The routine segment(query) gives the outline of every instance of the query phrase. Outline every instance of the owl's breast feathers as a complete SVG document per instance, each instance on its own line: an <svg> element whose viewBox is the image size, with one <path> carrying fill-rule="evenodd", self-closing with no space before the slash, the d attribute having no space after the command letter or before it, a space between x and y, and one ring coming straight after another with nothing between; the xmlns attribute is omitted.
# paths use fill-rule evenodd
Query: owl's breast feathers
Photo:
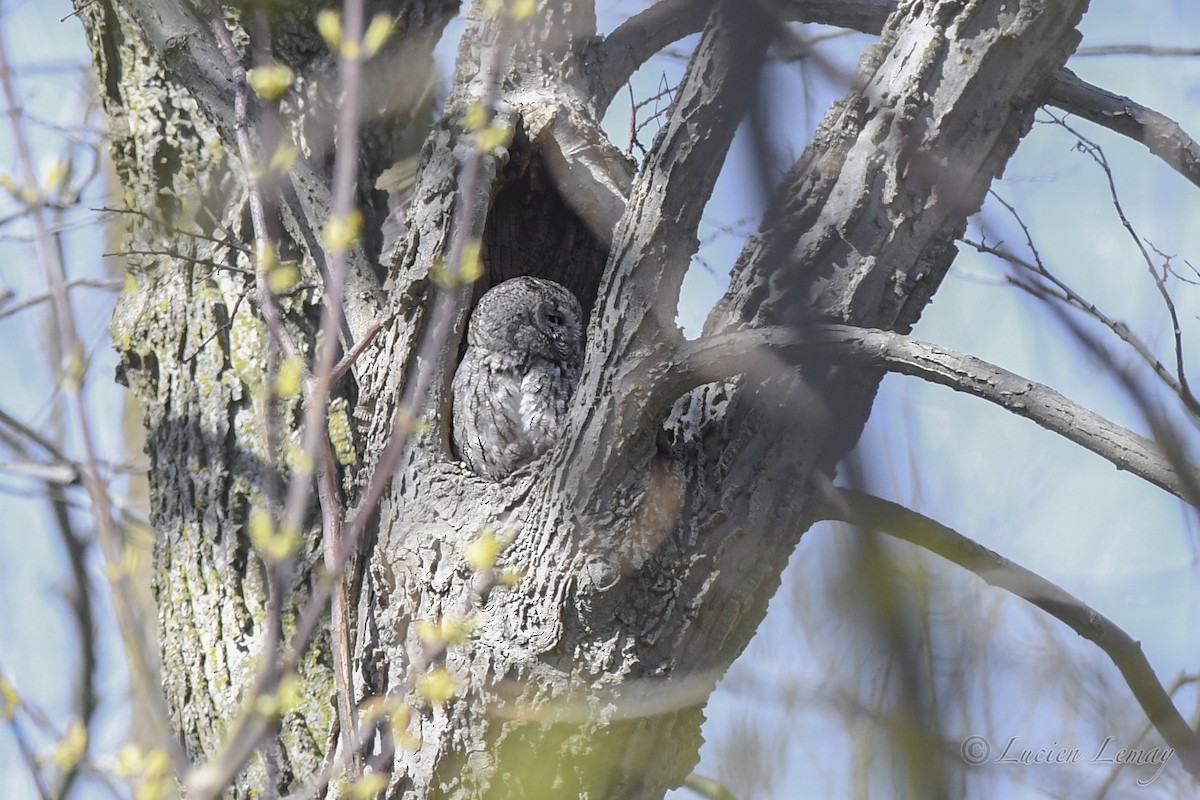
<svg viewBox="0 0 1200 800"><path fill-rule="evenodd" d="M536 357L524 359L471 346L462 360L472 368L459 370L455 377L453 389L454 398L455 438L460 454L472 469L482 476L497 480L550 449L562 428L579 370Z"/></svg>
<svg viewBox="0 0 1200 800"><path fill-rule="evenodd" d="M531 443L535 456L550 448L564 426L569 401L578 377L578 370L541 359L534 359L528 370L521 379L519 412L523 428Z"/></svg>

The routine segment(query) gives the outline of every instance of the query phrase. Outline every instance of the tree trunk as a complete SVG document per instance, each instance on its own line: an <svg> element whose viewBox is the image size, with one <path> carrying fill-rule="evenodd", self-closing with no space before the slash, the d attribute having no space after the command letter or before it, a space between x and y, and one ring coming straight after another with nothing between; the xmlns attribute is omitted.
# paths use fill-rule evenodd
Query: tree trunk
<svg viewBox="0 0 1200 800"><path fill-rule="evenodd" d="M382 169L403 157L414 98L382 98L362 140L360 191L366 222L362 245L353 255L344 347L359 341L375 319L386 323L342 394L358 427L358 464L343 476L349 508L388 442L399 400L420 376L431 381L422 426L391 481L356 567L361 578L354 650L357 699L385 696L411 713L405 737L384 725L369 743L372 765L390 773L393 797L656 797L682 782L697 759L704 704L716 681L751 638L810 515L810 497L853 445L867 417L879 376L830 364L767 368L675 381L683 340L674 322L680 283L696 244L696 227L735 129L748 107L775 23L750 4L715 2L676 101L631 189L629 168L595 123L613 90L589 2L544 2L513 38L498 19L471 8L449 100L423 147L407 232L375 268L386 206L371 188ZM267 632L265 568L243 531L274 473L257 391L264 379L266 329L246 294L252 241L231 122L233 85L209 23L174 3L100 1L82 7L113 128L113 154L125 186L131 282L112 323L123 375L143 403L150 455L164 684L178 731L192 759L211 759L250 682ZM1050 78L1075 47L1083 0L944 0L905 4L888 18L880 42L864 55L852 93L830 110L808 149L786 177L759 235L749 241L704 333L840 322L907 332L935 291L955 254L954 241L1029 127ZM466 232L482 241L488 272L473 293L514 274L536 274L565 282L590 312L586 363L563 440L546 457L499 483L480 480L456 459L449 443L449 387L470 298L462 297L450 338L432 358L418 359L439 290L429 271L447 254L456 210L475 208ZM314 31L315 5L296 4L233 29L290 66L300 79L282 112L304 154L282 186L277 215L306 282L284 303L289 328L300 342L313 340L325 256L317 243L328 211L331 132L317 125L334 105L333 59ZM302 700L283 715L277 740L237 778L236 795L311 780L336 741L328 636L309 650L300 671ZM456 3L376 2L403 20L388 51L415 77L381 82L386 89L423 84L431 49ZM483 157L475 184L462 178L475 141L461 126L470 103L489 92L494 49L501 47L497 118L515 129L511 146ZM488 529L513 537L499 562L524 574L513 586L496 586L493 572L467 566L467 545ZM314 520L288 589L284 629L312 586L319 538ZM476 633L465 642L430 642L427 623L472 616ZM453 698L413 691L430 669L444 669L455 682Z"/></svg>

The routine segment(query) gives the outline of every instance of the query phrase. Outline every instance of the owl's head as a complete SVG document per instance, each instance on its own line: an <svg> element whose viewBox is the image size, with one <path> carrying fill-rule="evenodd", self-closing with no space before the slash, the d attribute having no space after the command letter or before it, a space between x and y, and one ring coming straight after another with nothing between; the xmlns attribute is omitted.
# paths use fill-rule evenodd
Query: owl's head
<svg viewBox="0 0 1200 800"><path fill-rule="evenodd" d="M568 289L554 281L526 276L507 280L489 289L480 300L471 315L468 328L468 344L496 352L527 357L539 357L578 368L582 360L583 344L583 315L579 302Z"/></svg>

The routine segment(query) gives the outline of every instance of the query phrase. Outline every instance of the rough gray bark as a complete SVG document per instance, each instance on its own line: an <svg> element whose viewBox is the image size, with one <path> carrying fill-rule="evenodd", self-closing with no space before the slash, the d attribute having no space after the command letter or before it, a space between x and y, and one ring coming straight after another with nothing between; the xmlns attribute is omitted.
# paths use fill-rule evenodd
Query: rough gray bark
<svg viewBox="0 0 1200 800"><path fill-rule="evenodd" d="M119 303L111 327L121 363L118 377L139 397L147 430L153 521L158 531L154 586L159 612L163 683L178 734L191 758L210 759L239 712L262 655L267 603L262 564L244 532L248 513L262 504L273 473L256 395L265 380L267 335L246 294L254 287L246 191L233 140L233 83L212 31L212 5L147 2L78 3L91 43L110 126L114 162L126 193L120 206L131 282ZM308 148L284 190L279 222L290 234L284 254L299 261L303 282L283 300L288 328L300 343L310 347L320 295L316 288L323 258L317 241L329 209L328 168L333 132L320 126L334 106L334 63L312 24L320 4L291 3L264 22L273 31L274 56L311 80L296 102L295 121L310 127L294 134ZM280 786L290 786L320 770L333 726L333 680L326 634L303 660L297 711L284 716L276 747ZM413 61L424 65L444 23L458 10L455 2L389 4L410 28L403 47L424 49ZM383 162L405 154L406 98L399 98L371 123L372 158ZM360 249L347 305L355 337L377 314L379 290L373 267ZM288 619L308 595L320 537L308 530L285 605ZM269 785L265 763L257 758L240 780L241 794Z"/></svg>
<svg viewBox="0 0 1200 800"><path fill-rule="evenodd" d="M599 49L590 2L543 2L503 64L497 114L517 129L512 147L485 160L476 186L460 187L461 166L474 146L459 124L470 100L484 94L499 26L473 9L444 115L424 144L407 235L385 266L394 288L382 295L367 249L356 253L347 345L376 317L388 322L345 395L361 428L360 470L346 477L350 495L364 484L388 437L397 402L420 370L433 370L424 428L394 478L358 567L364 577L355 654L359 694L411 699L410 743L381 730L369 746L395 797L654 797L682 782L696 760L703 705L717 679L749 641L809 516L809 479L830 473L854 442L870 408L878 374L825 365L715 377L673 404L639 404L638 369L681 340L673 316L700 215L737 122L745 111L773 24L746 4L716 2L674 108L639 174L619 223L608 232L628 170L595 125L611 82L584 65ZM944 0L904 4L889 18L879 43L864 56L853 93L830 110L809 149L787 176L760 234L749 241L706 333L831 321L906 332L936 289L954 254L953 242L1024 134L1051 78L1075 46L1084 0ZM190 756L210 757L252 674L265 616L260 562L240 531L270 469L252 389L262 380L263 328L243 293L248 256L236 246L176 232L135 215L126 241L131 251L170 251L170 256L130 256L136 284L123 298L112 328L126 378L143 403L149 433L165 687ZM466 222L488 256L488 284L518 272L554 278L570 286L592 312L585 369L564 441L544 459L497 485L475 478L449 450L448 387L459 345L454 336L432 359L416 360L437 290L429 274L454 234L450 222L468 190L485 210ZM249 242L227 124L232 94L203 20L189 5L97 2L82 8L105 91L127 204L209 237ZM321 641L303 664L303 703L283 718L275 783L288 788L316 773L331 744L332 690L327 644ZM309 150L283 191L281 221L310 281L318 283L322 258L316 237L327 208L327 146L300 131ZM295 113L329 107L327 65L310 42L311 6L269 19L277 57L313 79ZM464 548L489 527L515 535L501 562L526 571L515 587L493 587L465 565ZM430 1L385 4L408 21L396 45L426 53L455 5ZM417 623L477 613L476 636L442 650L421 642ZM363 187L399 154L385 122L364 143ZM434 662L458 681L458 695L438 705L413 697L412 688ZM311 330L320 292L303 288L286 307L298 339ZM291 588L292 608L308 590L315 533ZM258 760L235 787L244 796L269 780Z"/></svg>

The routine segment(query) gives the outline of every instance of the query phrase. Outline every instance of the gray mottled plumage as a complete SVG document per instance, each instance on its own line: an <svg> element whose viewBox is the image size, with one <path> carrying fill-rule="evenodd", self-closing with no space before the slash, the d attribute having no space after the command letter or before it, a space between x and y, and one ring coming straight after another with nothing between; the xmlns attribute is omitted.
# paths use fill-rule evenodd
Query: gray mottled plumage
<svg viewBox="0 0 1200 800"><path fill-rule="evenodd" d="M497 481L544 452L555 442L564 424L568 402L578 382L583 352L582 310L571 292L554 281L520 276L496 285L483 295L470 317L467 335L468 346L453 379L453 439L460 456L478 475Z"/></svg>

